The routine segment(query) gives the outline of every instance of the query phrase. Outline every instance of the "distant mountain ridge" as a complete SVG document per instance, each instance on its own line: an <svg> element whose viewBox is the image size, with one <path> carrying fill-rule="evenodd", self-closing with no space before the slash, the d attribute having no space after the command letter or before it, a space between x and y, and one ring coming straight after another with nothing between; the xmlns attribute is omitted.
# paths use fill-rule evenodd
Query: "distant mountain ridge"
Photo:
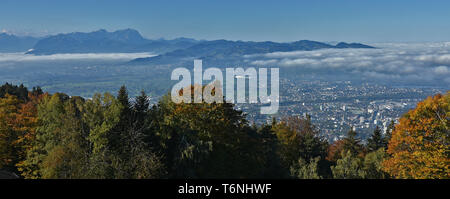
<svg viewBox="0 0 450 199"><path fill-rule="evenodd" d="M345 43L343 42L333 45L315 41L303 40L287 43L280 43L268 41L264 42L240 41L218 40L206 41L184 49L180 49L153 57L143 58L139 58L131 61L130 63L139 64L166 64L181 63L187 60L198 59L202 59L209 65L214 65L237 64L242 63L242 59L244 55L259 54L277 52L304 51L308 51L322 49L333 49L356 48L374 48L374 47L358 43Z"/></svg>
<svg viewBox="0 0 450 199"><path fill-rule="evenodd" d="M18 36L10 34L4 33L0 33L0 52L24 52L30 49L37 43L40 38L28 36Z"/></svg>
<svg viewBox="0 0 450 199"><path fill-rule="evenodd" d="M145 52L150 52L163 53L191 46L198 43L199 41L193 39L181 38L170 40L158 39L160 40L154 40L144 39L138 31L131 29L118 30L113 32L109 32L101 28L100 30L87 33L77 32L65 34L60 34L48 37L38 41L31 51L28 54L42 55L64 53L122 53Z"/></svg>
<svg viewBox="0 0 450 199"><path fill-rule="evenodd" d="M45 37L40 39L29 37L19 37L12 35L4 34L0 34L0 44L8 44L0 47L4 47L5 51L15 51L24 52L31 48L26 54L43 55L69 53L122 53L151 52L160 56L132 60L131 63L144 63L167 64L177 63L196 58L205 60L212 64L225 64L239 62L244 55L259 54L275 52L307 51L323 49L364 48L372 48L374 47L358 43L347 43L341 42L334 45L316 41L304 40L286 43L267 41L262 42L246 41L215 40L211 41L198 40L187 38L179 38L170 40L162 39L151 40L143 37L137 30L131 29L126 29L109 32L105 29L101 29L96 31L85 33L81 32L65 33Z"/></svg>

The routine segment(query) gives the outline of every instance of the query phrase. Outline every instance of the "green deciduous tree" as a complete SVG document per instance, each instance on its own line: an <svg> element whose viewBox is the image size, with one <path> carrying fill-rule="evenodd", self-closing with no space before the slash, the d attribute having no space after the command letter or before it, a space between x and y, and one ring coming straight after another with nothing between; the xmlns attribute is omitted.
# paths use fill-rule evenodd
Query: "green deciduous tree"
<svg viewBox="0 0 450 199"><path fill-rule="evenodd" d="M363 169L362 168L363 163L361 159L353 154L351 151L347 150L346 152L343 152L342 157L341 159L337 160L336 166L331 166L331 169L333 174L333 178L338 179L359 179L363 178L365 174Z"/></svg>
<svg viewBox="0 0 450 199"><path fill-rule="evenodd" d="M389 177L387 173L382 170L382 164L384 160L388 157L386 152L384 148L380 148L377 150L369 153L365 156L363 164L364 176L362 177L369 179L385 179Z"/></svg>
<svg viewBox="0 0 450 199"><path fill-rule="evenodd" d="M323 178L319 175L318 165L320 160L320 157L315 157L317 158L312 159L308 162L304 160L301 158L294 164L290 167L291 176L300 179L319 179Z"/></svg>

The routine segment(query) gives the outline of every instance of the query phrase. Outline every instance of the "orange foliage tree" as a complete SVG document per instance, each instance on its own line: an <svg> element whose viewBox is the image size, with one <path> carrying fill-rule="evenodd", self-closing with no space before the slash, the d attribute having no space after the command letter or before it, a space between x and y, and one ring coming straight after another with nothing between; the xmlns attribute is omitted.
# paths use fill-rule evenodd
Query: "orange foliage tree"
<svg viewBox="0 0 450 199"><path fill-rule="evenodd" d="M337 162L337 160L342 158L342 152L346 151L344 149L345 141L343 140L338 140L336 141L328 147L326 160L333 162Z"/></svg>
<svg viewBox="0 0 450 199"><path fill-rule="evenodd" d="M433 97L429 97L425 100L419 103L416 108L410 111L401 118L399 124L396 126L388 145L388 153L392 156L383 162L384 171L396 178L431 179L438 179L442 178L447 179L450 177L449 139L450 97L450 91L445 95L439 94Z"/></svg>
<svg viewBox="0 0 450 199"><path fill-rule="evenodd" d="M35 139L36 129L39 125L37 110L37 107L44 97L49 95L47 93L38 95L34 95L30 91L28 95L29 100L26 103L20 104L17 116L14 122L14 129L17 134L17 140L14 141L14 144L20 148L17 153L18 163L14 166L16 166L19 172L23 172L24 161L27 155L27 153L32 147L33 142Z"/></svg>
<svg viewBox="0 0 450 199"><path fill-rule="evenodd" d="M28 100L25 102L19 99L14 95L6 94L4 98L0 98L0 169L6 169L12 171L20 171L20 164L25 159L27 151L31 148L31 144L34 139L36 127L38 126L37 105L41 100L43 95L37 94L36 95L29 92L28 95Z"/></svg>

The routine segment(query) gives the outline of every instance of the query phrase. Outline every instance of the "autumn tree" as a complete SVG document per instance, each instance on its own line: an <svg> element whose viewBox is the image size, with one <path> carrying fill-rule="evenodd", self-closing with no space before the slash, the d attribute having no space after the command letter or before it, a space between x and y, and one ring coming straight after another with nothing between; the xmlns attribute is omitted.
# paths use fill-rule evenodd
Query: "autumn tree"
<svg viewBox="0 0 450 199"><path fill-rule="evenodd" d="M305 162L309 164L311 160L315 160L315 158L319 158L318 168L321 175L326 176L330 174L328 162L325 159L327 155L328 142L327 142L320 137L318 129L312 124L309 116L305 118L291 117L282 119L280 122L273 126L273 130L276 134L280 143L280 150L279 155L282 162L283 166L289 170L294 164L298 164L300 162Z"/></svg>
<svg viewBox="0 0 450 199"><path fill-rule="evenodd" d="M416 108L411 110L400 118L399 124L397 124L390 140L387 152L392 156L383 163L384 170L396 178L432 179L439 178L444 178L448 179L450 177L449 138L450 132L449 128L450 122L450 92L444 95L439 94L418 103Z"/></svg>
<svg viewBox="0 0 450 199"><path fill-rule="evenodd" d="M38 91L34 90L37 88L33 88L33 91L29 93L28 98L28 102L21 104L17 115L17 119L15 122L15 130L18 136L16 143L21 149L18 154L19 161L16 165L18 172L22 174L22 176L27 176L31 174L36 169L33 167L29 168L25 162L27 155L28 151L32 150L34 142L36 138L36 131L40 124L38 116L38 111L37 106L41 103L42 99L48 97L47 93L43 94L42 90Z"/></svg>
<svg viewBox="0 0 450 199"><path fill-rule="evenodd" d="M342 153L344 150L344 140L337 140L330 145L327 150L327 155L326 159L331 162L334 162L334 164L337 160L342 158L342 156L340 156L344 153Z"/></svg>
<svg viewBox="0 0 450 199"><path fill-rule="evenodd" d="M36 139L23 164L32 168L38 168L33 172L25 172L27 178L83 178L85 173L84 171L88 156L86 135L88 132L84 131L84 126L81 119L82 115L80 109L84 103L84 99L77 97L70 97L64 94L56 93L50 97L46 97L38 107L38 115L41 121L40 125L37 129Z"/></svg>
<svg viewBox="0 0 450 199"><path fill-rule="evenodd" d="M5 94L5 98L0 98L0 168L5 169L11 171L15 171L15 165L19 160L20 147L16 144L18 137L16 132L14 123L17 119L18 111L20 103L19 99L15 95Z"/></svg>
<svg viewBox="0 0 450 199"><path fill-rule="evenodd" d="M333 162L335 166L331 166L333 178L344 179L365 178L365 172L363 168L364 155L364 148L359 138L357 138L357 132L351 128L348 132L345 138L337 141L331 145L328 149L328 154L327 159Z"/></svg>

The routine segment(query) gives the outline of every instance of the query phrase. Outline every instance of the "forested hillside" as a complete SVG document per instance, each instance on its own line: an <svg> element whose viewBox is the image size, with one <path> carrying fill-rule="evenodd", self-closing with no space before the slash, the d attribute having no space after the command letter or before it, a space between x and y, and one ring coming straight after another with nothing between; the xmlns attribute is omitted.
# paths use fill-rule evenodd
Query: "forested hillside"
<svg viewBox="0 0 450 199"><path fill-rule="evenodd" d="M449 140L450 94L431 96L402 117L399 124L392 123L384 136L378 127L365 145L356 137L358 132L350 131L345 139L330 144L319 136L320 130L313 125L309 117L303 118L295 117L275 118L271 124L257 126L249 123L245 118L245 114L235 109L233 104L226 103L218 104L174 104L168 94L156 104L151 106L144 92L134 100L129 99L125 86L121 87L116 96L108 93L94 95L92 99L86 99L61 93L46 94L38 87L29 90L25 87L6 84L0 87L0 170L16 173L24 178L94 178L98 179L137 178L290 178L314 179L337 178L341 179L356 178L378 179L387 178L450 178Z"/></svg>

